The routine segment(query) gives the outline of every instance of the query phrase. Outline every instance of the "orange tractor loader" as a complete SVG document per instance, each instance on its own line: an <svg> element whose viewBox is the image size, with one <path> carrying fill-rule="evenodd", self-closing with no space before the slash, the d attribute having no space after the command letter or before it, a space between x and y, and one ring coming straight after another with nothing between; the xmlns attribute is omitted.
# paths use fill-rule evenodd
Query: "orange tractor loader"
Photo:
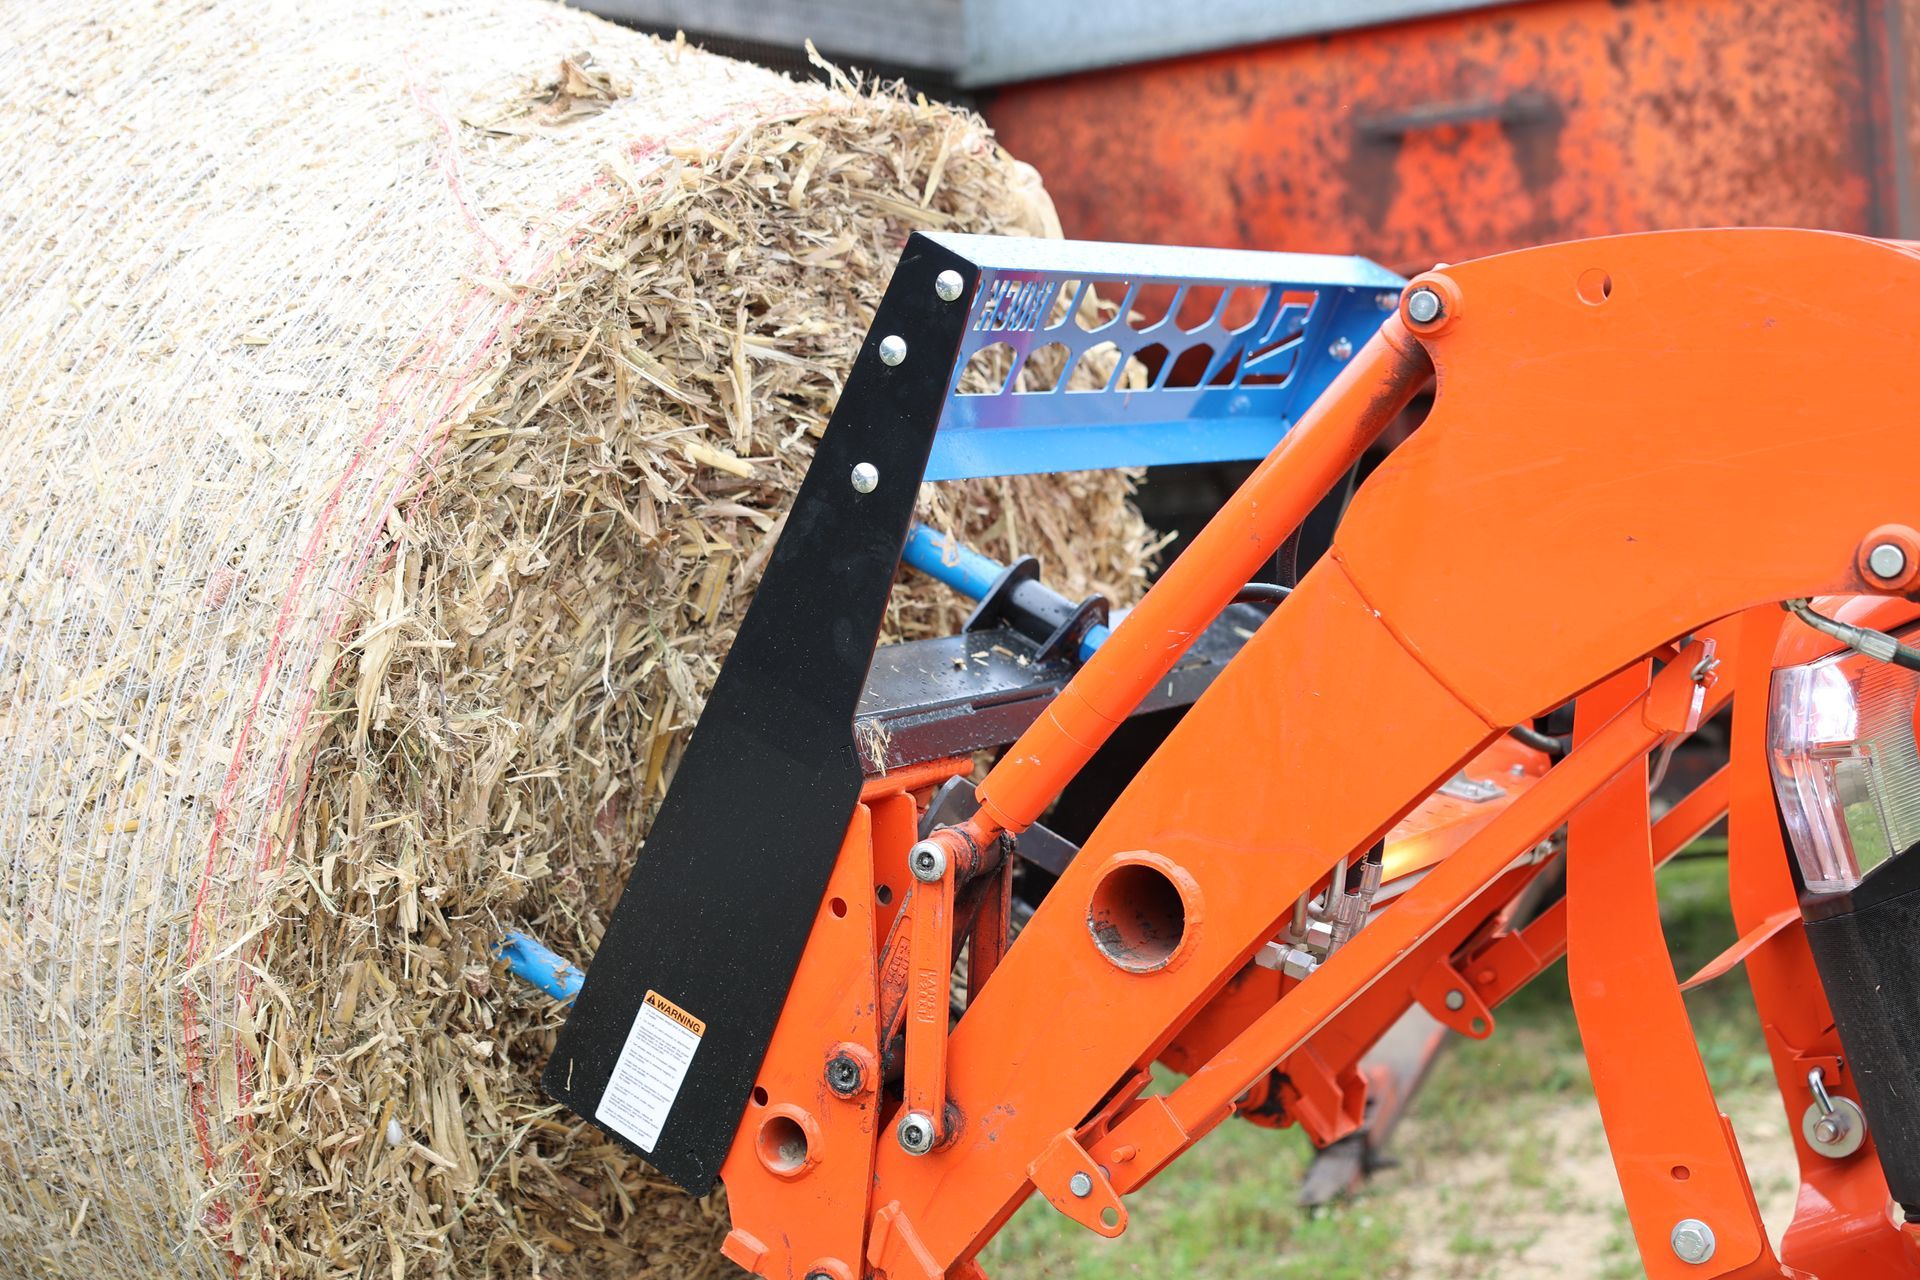
<svg viewBox="0 0 1920 1280"><path fill-rule="evenodd" d="M1469 1038L1495 1035L1501 1002L1561 957L1633 1231L1649 1277L1920 1275L1920 915L1920 652L1901 639L1920 610L1920 434L1909 385L1920 324L1920 253L1901 243L1805 231L1727 230L1634 235L1554 245L1399 277L1357 259L927 235L907 247L648 843L583 983L523 937L508 943L514 966L575 1003L544 1076L547 1090L696 1193L726 1183L731 1260L779 1280L979 1277L978 1251L1031 1195L1103 1237L1126 1233L1131 1194L1229 1116L1300 1126L1322 1148L1356 1134L1388 1085L1368 1057L1412 1009ZM1131 611L1057 596L1031 560L997 566L912 521L920 484L958 476L1260 455L1265 460ZM1734 1132L1711 1092L1656 914L1655 868L1724 815L1738 942L1691 982L1746 964L1800 1163L1798 1211L1782 1240L1767 1238ZM1327 553L1294 584L1253 579L1430 379L1432 413L1356 490ZM1124 725L1166 711L1177 719L1081 841L1048 828L1050 807ZM886 595L903 558L980 600L962 635L875 648ZM1677 744L1731 703L1731 761L1656 821L1649 786ZM1156 1061L1185 1074L1169 1093L1144 1091ZM1539 727L1571 703L1570 741ZM1546 888L1564 850L1564 893Z"/></svg>

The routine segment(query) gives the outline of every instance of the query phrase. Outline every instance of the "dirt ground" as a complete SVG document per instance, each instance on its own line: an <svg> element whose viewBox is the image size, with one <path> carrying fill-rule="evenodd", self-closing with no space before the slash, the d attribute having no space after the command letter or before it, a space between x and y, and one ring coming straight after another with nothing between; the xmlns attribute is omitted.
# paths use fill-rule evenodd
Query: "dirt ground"
<svg viewBox="0 0 1920 1280"><path fill-rule="evenodd" d="M1622 1209L1618 1181L1593 1098L1581 1096L1531 1116L1500 1149L1434 1158L1410 1155L1400 1167L1379 1174L1371 1192L1388 1200L1407 1229L1402 1236L1408 1273L1421 1277L1472 1277L1476 1280L1625 1280L1642 1274ZM1722 1099L1739 1138L1769 1234L1776 1242L1793 1215L1794 1156L1776 1094L1755 1090ZM1398 1151L1413 1153L1447 1144L1435 1140L1439 1121L1414 1115L1403 1126L1394 1145ZM1434 1224L1426 1231L1412 1224Z"/></svg>

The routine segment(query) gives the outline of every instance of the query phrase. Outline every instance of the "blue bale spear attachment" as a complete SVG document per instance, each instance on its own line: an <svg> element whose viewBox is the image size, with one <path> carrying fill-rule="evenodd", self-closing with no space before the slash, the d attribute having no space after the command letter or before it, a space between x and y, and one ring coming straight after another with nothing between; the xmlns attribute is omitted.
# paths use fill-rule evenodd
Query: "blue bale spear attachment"
<svg viewBox="0 0 1920 1280"><path fill-rule="evenodd" d="M929 481L1135 466L1241 461L1265 456L1397 304L1404 279L1364 258L938 234L926 237L978 264L979 277L924 476ZM975 601L988 599L1010 568L918 522L904 544L902 562ZM562 1002L574 999L584 980L582 971L530 936L515 930L494 951L515 976ZM997 346L1006 352L1005 378L986 392L960 391L961 378L971 363ZM1028 390L1030 358L1049 347L1060 350L1062 362L1048 390ZM1112 367L1097 387L1068 388L1089 352L1110 350ZM1108 625L1093 621L1079 637L1073 655L1083 663L1111 634ZM1168 303L1159 318L1135 328L1134 310L1156 292ZM1183 328L1179 318L1208 295L1214 298L1204 320ZM1145 387L1125 385L1129 360L1149 373Z"/></svg>

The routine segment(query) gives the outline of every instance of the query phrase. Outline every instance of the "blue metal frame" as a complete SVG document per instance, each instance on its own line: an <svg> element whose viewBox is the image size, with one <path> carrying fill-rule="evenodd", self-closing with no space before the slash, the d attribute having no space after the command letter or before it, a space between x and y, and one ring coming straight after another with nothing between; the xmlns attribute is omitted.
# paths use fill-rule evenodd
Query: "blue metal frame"
<svg viewBox="0 0 1920 1280"><path fill-rule="evenodd" d="M1363 258L967 235L936 234L928 237L977 265L980 273L925 478L939 480L1146 465L1241 460L1265 456L1397 304L1403 278ZM1032 354L1053 345L1064 349L1064 371L1075 370L1095 348L1111 347L1112 369L1102 387L1069 390L1066 371L1047 390L1028 391L1022 375ZM985 393L961 392L959 383L971 359L994 346L1007 347L1005 383ZM1156 346L1165 352L1150 387L1119 386L1129 360ZM1143 290L1158 286L1173 292L1164 316L1135 329L1130 316ZM1178 316L1195 289L1220 290L1209 317L1191 329L1179 326ZM1167 385L1181 356L1199 347L1209 354L1193 385ZM1118 308L1117 316L1089 330L1080 318L1087 291ZM1232 328L1226 321L1238 295L1258 300L1253 320Z"/></svg>

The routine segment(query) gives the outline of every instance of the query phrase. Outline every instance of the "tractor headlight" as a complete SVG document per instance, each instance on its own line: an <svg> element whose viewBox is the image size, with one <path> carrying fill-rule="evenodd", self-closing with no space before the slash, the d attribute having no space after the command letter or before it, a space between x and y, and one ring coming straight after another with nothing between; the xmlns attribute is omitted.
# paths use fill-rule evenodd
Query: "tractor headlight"
<svg viewBox="0 0 1920 1280"><path fill-rule="evenodd" d="M1920 840L1920 751L1915 738L1916 697L1920 695L1920 673L1847 650L1815 662L1776 671L1772 680L1769 733L1771 769L1778 799L1807 891L1820 895L1850 891L1870 871ZM1911 643L1920 630L1914 627L1899 637Z"/></svg>

